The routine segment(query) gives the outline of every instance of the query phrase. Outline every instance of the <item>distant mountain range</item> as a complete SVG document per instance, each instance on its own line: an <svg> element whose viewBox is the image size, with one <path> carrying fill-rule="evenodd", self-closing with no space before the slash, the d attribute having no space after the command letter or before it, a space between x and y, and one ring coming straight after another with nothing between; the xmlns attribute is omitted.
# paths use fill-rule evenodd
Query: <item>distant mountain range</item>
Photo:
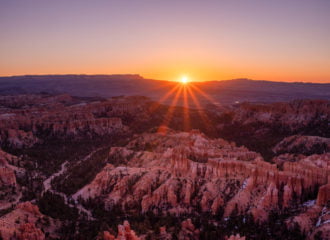
<svg viewBox="0 0 330 240"><path fill-rule="evenodd" d="M22 76L0 77L0 95L10 95L47 92L48 93L67 93L74 96L91 97L101 97L105 98L124 95L141 95L149 97L155 100L159 100L177 84L176 82L164 81L143 78L139 75L26 75ZM296 82L292 83L284 82L259 81L246 79L233 79L235 80L199 82L191 83L191 89L201 104L213 103L226 105L244 102L257 102L264 103L288 101L298 99L325 99L330 100L330 83L321 84L319 83L306 83ZM183 94L181 94L176 104L183 105ZM175 93L173 93L170 97L165 100L165 103L171 103ZM193 101L188 101L191 106L193 106ZM196 90L197 87L200 91Z"/></svg>

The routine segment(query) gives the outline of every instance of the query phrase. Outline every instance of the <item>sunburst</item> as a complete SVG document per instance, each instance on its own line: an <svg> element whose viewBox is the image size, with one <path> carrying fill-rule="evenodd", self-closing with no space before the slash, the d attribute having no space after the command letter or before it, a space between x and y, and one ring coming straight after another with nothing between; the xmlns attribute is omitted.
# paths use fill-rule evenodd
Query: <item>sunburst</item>
<svg viewBox="0 0 330 240"><path fill-rule="evenodd" d="M180 98L182 100L183 110L182 112L183 126L184 131L189 131L192 127L191 123L192 119L190 119L190 109L192 105L197 109L199 116L205 127L209 127L210 121L202 106L200 102L200 96L204 99L214 104L218 104L212 97L207 94L194 84L194 82L190 82L188 76L182 76L176 85L167 92L165 94L159 101L160 102L153 110L165 101L171 97L172 97L171 102L160 126L158 130L159 133L165 134L172 120L177 104Z"/></svg>
<svg viewBox="0 0 330 240"><path fill-rule="evenodd" d="M182 76L180 80L181 83L183 84L187 84L189 82L189 78L186 76Z"/></svg>

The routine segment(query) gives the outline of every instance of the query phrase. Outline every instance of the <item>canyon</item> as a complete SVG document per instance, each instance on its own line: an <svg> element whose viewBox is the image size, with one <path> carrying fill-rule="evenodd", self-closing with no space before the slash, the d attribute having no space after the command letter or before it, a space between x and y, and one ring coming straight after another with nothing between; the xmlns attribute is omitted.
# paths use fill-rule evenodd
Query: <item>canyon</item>
<svg viewBox="0 0 330 240"><path fill-rule="evenodd" d="M330 239L330 233L330 102L326 100L297 100L279 103L242 103L226 106L210 105L200 109L188 109L178 106L168 106L143 96L126 96L107 98L74 97L67 94L42 94L0 96L0 236L4 239L113 239L313 239ZM186 111L191 122L188 127L184 115Z"/></svg>

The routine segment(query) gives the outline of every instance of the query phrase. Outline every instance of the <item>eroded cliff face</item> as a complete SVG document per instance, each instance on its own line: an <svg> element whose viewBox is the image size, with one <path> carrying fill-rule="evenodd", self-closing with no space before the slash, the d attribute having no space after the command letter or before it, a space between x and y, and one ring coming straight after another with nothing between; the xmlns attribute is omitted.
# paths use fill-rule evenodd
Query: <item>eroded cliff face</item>
<svg viewBox="0 0 330 240"><path fill-rule="evenodd" d="M225 217L229 217L232 213L251 213L257 221L266 221L271 210L282 211L296 204L301 204L304 199L318 189L318 187L327 184L328 180L329 168L311 164L307 161L287 162L283 163L283 170L279 170L276 165L265 162L260 155L243 147L238 147L221 139L210 139L197 131L186 133L169 132L166 136L160 133L139 135L125 147L110 149L109 159L121 159L122 165L116 166L109 164L100 172L92 182L74 195L75 199L102 198L108 210L118 206L126 211L134 211L179 214L195 212L199 210L215 214L222 209ZM318 200L318 205L324 205L329 196L325 195ZM320 190L320 195L327 190Z"/></svg>
<svg viewBox="0 0 330 240"><path fill-rule="evenodd" d="M26 95L15 97L0 97L0 101L4 102L4 107L0 108L0 145L13 148L27 148L31 147L37 143L42 143L48 138L73 138L110 135L117 132L124 132L128 130L123 123L122 119L138 114L142 116L148 112L148 108L151 103L148 99L141 97L112 98L106 101L96 101L87 103L81 100L79 101L66 95L42 97L38 95L27 96ZM19 107L15 107L15 102L10 102L15 98Z"/></svg>

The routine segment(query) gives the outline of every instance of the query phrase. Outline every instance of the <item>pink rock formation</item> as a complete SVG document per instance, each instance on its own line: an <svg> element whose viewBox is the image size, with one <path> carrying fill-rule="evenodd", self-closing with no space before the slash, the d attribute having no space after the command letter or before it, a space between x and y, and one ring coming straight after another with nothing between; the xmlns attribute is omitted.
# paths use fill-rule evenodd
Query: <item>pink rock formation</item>
<svg viewBox="0 0 330 240"><path fill-rule="evenodd" d="M118 225L118 234L117 239L120 240L140 240L140 238L136 236L135 232L132 229L131 231L130 225L128 221L124 221L123 225Z"/></svg>
<svg viewBox="0 0 330 240"><path fill-rule="evenodd" d="M137 97L116 98L101 102L94 102L87 104L82 103L74 104L76 102L69 96L41 97L37 95L28 96L24 95L23 96L11 97L9 99L0 97L0 102L3 101L9 106L11 101L17 100L21 108L9 108L0 109L0 145L10 146L16 148L30 147L39 142L44 140L37 137L41 135L44 137L77 137L98 135L101 136L108 135L113 133L127 131L127 127L123 125L121 117L131 114L138 114L142 117L149 112L147 109L150 104L146 99Z"/></svg>
<svg viewBox="0 0 330 240"><path fill-rule="evenodd" d="M31 147L36 143L38 142L38 139L34 136L32 132L30 131L27 132L22 130L16 129L8 129L6 133L7 135L7 142L10 146L14 148Z"/></svg>
<svg viewBox="0 0 330 240"><path fill-rule="evenodd" d="M118 233L117 237L115 237L107 231L104 231L101 236L102 240L140 240L140 239L130 227L130 225L128 221L124 221L123 225L118 225Z"/></svg>
<svg viewBox="0 0 330 240"><path fill-rule="evenodd" d="M191 219L186 219L188 220L184 220L181 224L181 230L178 235L178 239L181 240L198 240L199 238L200 230L195 228L195 227L192 222Z"/></svg>
<svg viewBox="0 0 330 240"><path fill-rule="evenodd" d="M99 240L115 240L115 236L114 236L107 231L104 231L102 234L101 239Z"/></svg>
<svg viewBox="0 0 330 240"><path fill-rule="evenodd" d="M44 240L45 238L45 236L43 232L34 225L36 224L30 223L27 223L23 224L19 227L17 235L18 240Z"/></svg>
<svg viewBox="0 0 330 240"><path fill-rule="evenodd" d="M302 208L297 215L287 220L288 227L298 223L300 227L314 236L317 229L321 229L323 236L327 236L328 222L327 205L329 201L330 153L322 153L309 156L288 154L297 147L304 146L307 150L306 155L316 146L326 143L326 150L329 144L328 139L308 136L294 136L286 138L274 148L274 152L286 152L274 159L275 164L265 162L259 154L244 147L239 147L222 139L211 139L197 131L178 133L167 128L159 134L139 134L125 147L112 147L109 153L109 160L114 159L118 160L106 165L90 184L79 190L72 198L94 198L103 199L107 209L118 207L132 212L136 211L172 214L190 214L198 210L215 214L224 209L224 217L228 217L236 210L240 213L251 213L257 221L266 221L271 210L281 211L294 205ZM63 138L73 138L110 135L119 132L127 131L127 127L123 125L121 118L130 115L138 115L140 119L148 118L150 107L147 101L137 97L123 97L86 104L79 102L67 95L48 97L22 95L15 97L0 97L0 140L0 144L14 148L30 147L44 139L40 136ZM243 104L237 109L232 109L232 121L243 125L271 125L275 122L292 131L305 127L319 117L329 118L329 103L324 101L295 101L288 104L275 104L267 105ZM36 218L42 216L37 207L29 203L20 203L12 213L1 217L0 230L5 229L6 236L19 227L15 222L19 217L28 215L27 223L31 225L22 225L22 237L34 238L41 237L34 225ZM17 161L0 151L0 187L11 187L16 185L15 170L9 163ZM108 232L103 232L104 239L139 239L126 221L117 228L119 233L116 238ZM189 219L182 222L181 239L198 239L199 232ZM316 203L309 207L301 207L303 199L319 189ZM161 234L165 239L170 237L164 228L160 230ZM231 236L230 239L240 239L239 236ZM315 222L320 222L319 226L315 228ZM219 130L226 125L219 125Z"/></svg>
<svg viewBox="0 0 330 240"><path fill-rule="evenodd" d="M289 228L289 229L293 229L296 225L297 223L300 228L300 230L305 232L307 233L311 231L315 225L315 223L320 215L322 210L322 208L316 205L314 205L310 207L305 211L303 212L298 215L291 218L287 219L286 223Z"/></svg>
<svg viewBox="0 0 330 240"><path fill-rule="evenodd" d="M14 171L12 169L2 166L0 166L0 186L16 186L16 179Z"/></svg>
<svg viewBox="0 0 330 240"><path fill-rule="evenodd" d="M328 207L324 207L321 212L317 220L316 225L316 226L310 234L309 233L308 240L321 239L330 239L330 208Z"/></svg>
<svg viewBox="0 0 330 240"><path fill-rule="evenodd" d="M326 184L319 188L318 195L316 201L310 201L311 203L306 204L306 210L302 212L296 216L289 218L286 222L289 228L294 228L297 223L301 230L307 234L309 240L316 239L316 235L320 239L329 239L330 235L330 211L329 207L330 199L330 184Z"/></svg>
<svg viewBox="0 0 330 240"><path fill-rule="evenodd" d="M232 235L228 237L226 237L226 240L244 240L247 238L245 237L241 237L240 234L235 234L237 235Z"/></svg>
<svg viewBox="0 0 330 240"><path fill-rule="evenodd" d="M51 218L44 216L46 215L41 214L37 206L32 204L31 202L25 202L18 204L14 210L0 217L0 231L4 240L8 240L12 239L16 235L17 239L21 239L28 240L33 239L37 240L41 239L45 239L45 235L41 230L41 228L50 233L50 237L57 239L59 237L56 232L56 230L60 225L60 223ZM47 222L43 221L48 218Z"/></svg>
<svg viewBox="0 0 330 240"><path fill-rule="evenodd" d="M319 186L327 183L328 168L321 168L324 164L315 165L313 161L301 160L297 162L284 162L283 171L279 170L275 164L264 162L259 154L252 152L245 148L235 146L221 139L212 140L197 132L183 133L170 133L166 135L160 134L145 134L138 136L125 147L110 149L111 158L120 158L128 165L115 167L109 163L96 177L91 184L78 191L74 196L76 199L79 195L84 199L102 196L105 200L107 208L120 207L130 209L134 206L140 205L143 212L150 211L169 212L174 214L187 213L198 207L205 212L209 211L215 214L221 206L225 209L225 217L230 215L236 207L242 213L247 211L253 214L255 218L261 221L267 220L270 211L289 207L295 195L299 197L312 191Z"/></svg>
<svg viewBox="0 0 330 240"><path fill-rule="evenodd" d="M317 201L316 200L317 205L322 206L326 205L330 205L330 182L329 184L321 186L318 192Z"/></svg>
<svg viewBox="0 0 330 240"><path fill-rule="evenodd" d="M31 204L33 203L26 201L28 202L23 202L18 204L16 207L16 209L20 209L24 211L28 212L34 215L38 215L41 216L41 214L37 205Z"/></svg>
<svg viewBox="0 0 330 240"><path fill-rule="evenodd" d="M172 235L169 233L167 231L165 226L161 227L160 226L159 235L159 239L162 240L172 240Z"/></svg>
<svg viewBox="0 0 330 240"><path fill-rule="evenodd" d="M9 187L17 186L16 185L16 181L15 170L14 172L15 167L11 166L7 161L14 162L15 158L14 156L9 154L5 152L0 149L0 187L4 186Z"/></svg>

